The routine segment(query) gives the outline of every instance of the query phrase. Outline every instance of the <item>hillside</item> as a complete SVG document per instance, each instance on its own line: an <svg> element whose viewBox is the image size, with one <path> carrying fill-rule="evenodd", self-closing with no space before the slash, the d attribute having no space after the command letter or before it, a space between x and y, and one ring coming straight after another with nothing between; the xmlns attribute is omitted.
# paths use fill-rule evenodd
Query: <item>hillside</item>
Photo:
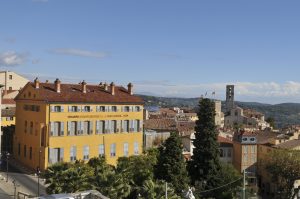
<svg viewBox="0 0 300 199"><path fill-rule="evenodd" d="M274 118L276 126L280 128L292 124L300 124L300 103L285 103L272 105L268 104L264 104L255 102L236 102L237 105L243 108L250 108L256 110L265 114L265 118L272 117ZM185 107L196 108L199 100L198 98L171 98L157 97L153 96L139 95L144 99L146 107L147 106L172 107ZM224 102L222 102L223 106L224 108Z"/></svg>

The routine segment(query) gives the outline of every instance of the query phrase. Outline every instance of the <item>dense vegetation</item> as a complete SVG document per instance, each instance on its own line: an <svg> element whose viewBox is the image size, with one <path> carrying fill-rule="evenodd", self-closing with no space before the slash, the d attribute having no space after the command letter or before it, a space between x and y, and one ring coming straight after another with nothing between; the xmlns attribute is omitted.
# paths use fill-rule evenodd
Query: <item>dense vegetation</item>
<svg viewBox="0 0 300 199"><path fill-rule="evenodd" d="M265 114L265 118L274 118L274 122L276 127L281 128L287 125L296 124L300 124L300 103L288 103L278 104L272 105L253 102L236 102L237 105L243 108L250 108L256 110ZM147 106L172 107L184 107L197 108L199 98L169 98L149 96L141 95L145 102L146 107ZM222 108L224 108L224 102L223 104Z"/></svg>

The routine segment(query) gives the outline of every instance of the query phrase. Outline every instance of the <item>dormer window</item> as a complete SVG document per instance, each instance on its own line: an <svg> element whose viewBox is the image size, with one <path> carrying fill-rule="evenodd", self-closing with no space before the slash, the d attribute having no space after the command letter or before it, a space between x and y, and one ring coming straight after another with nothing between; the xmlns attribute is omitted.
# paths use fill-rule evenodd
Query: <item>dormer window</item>
<svg viewBox="0 0 300 199"><path fill-rule="evenodd" d="M246 138L242 138L242 141L247 141L249 139Z"/></svg>
<svg viewBox="0 0 300 199"><path fill-rule="evenodd" d="M253 141L251 142L255 141L255 138L250 138L250 141Z"/></svg>

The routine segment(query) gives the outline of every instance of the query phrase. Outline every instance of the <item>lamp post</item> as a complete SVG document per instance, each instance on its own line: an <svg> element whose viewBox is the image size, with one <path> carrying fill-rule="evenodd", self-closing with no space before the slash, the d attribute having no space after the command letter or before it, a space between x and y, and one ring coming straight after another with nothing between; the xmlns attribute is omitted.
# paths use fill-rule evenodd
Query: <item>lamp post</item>
<svg viewBox="0 0 300 199"><path fill-rule="evenodd" d="M37 168L37 174L38 180L37 195L39 198L40 194L40 163L41 149L39 149L39 166Z"/></svg>
<svg viewBox="0 0 300 199"><path fill-rule="evenodd" d="M6 167L6 171L7 175L6 182L8 182L8 166L9 162L8 164L9 160L9 155L10 155L7 151L6 154L6 164L7 162Z"/></svg>

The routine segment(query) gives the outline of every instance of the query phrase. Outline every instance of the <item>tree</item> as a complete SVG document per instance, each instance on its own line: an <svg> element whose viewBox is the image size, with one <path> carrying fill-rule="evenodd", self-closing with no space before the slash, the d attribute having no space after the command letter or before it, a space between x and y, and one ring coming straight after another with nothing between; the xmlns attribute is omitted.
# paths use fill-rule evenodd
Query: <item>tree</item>
<svg viewBox="0 0 300 199"><path fill-rule="evenodd" d="M182 192L188 188L189 179L188 174L186 169L186 165L184 161L184 158L182 154L182 148L183 150L182 144L179 137L177 133L171 133L171 135L162 145L159 149L159 153L157 165L155 167L155 175L157 179L167 181L165 182L171 183L174 187L175 191L177 194L181 194Z"/></svg>
<svg viewBox="0 0 300 199"><path fill-rule="evenodd" d="M189 171L193 185L197 185L197 189L204 190L211 189L216 187L220 184L220 180L218 177L218 173L221 169L219 158L219 146L217 142L218 133L216 129L215 122L215 106L214 102L206 98L202 98L199 102L198 120L196 121L195 134L195 138L193 141L194 147L193 151L193 155L189 164Z"/></svg>
<svg viewBox="0 0 300 199"><path fill-rule="evenodd" d="M274 151L270 154L269 154L267 159L265 162L265 169L271 174L273 183L276 184L277 188L277 193L280 199L294 198L293 195L294 181L300 179L300 153L299 151L295 151L276 149L278 150Z"/></svg>
<svg viewBox="0 0 300 199"><path fill-rule="evenodd" d="M272 128L275 128L275 121L273 117L268 117L266 120L267 124L268 122Z"/></svg>
<svg viewBox="0 0 300 199"><path fill-rule="evenodd" d="M45 171L44 176L46 180L45 184L48 184L46 191L48 194L67 193L73 193L75 192L87 190L92 188L91 180L93 175L93 170L87 165L83 163L85 162L76 162L75 164L73 163L57 163L51 166Z"/></svg>

